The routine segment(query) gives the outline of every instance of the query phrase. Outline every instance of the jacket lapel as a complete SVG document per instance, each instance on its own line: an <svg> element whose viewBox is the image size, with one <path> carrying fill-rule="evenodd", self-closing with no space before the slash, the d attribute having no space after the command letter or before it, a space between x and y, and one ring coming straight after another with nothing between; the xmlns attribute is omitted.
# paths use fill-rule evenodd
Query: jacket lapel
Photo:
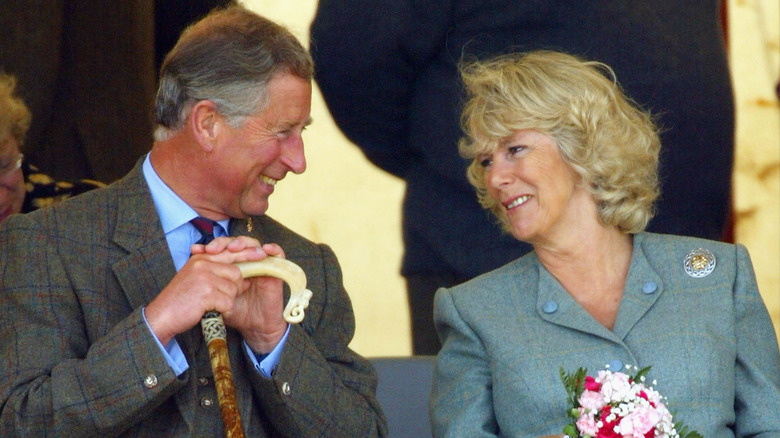
<svg viewBox="0 0 780 438"><path fill-rule="evenodd" d="M563 287L554 276L539 263L540 276L538 285L536 308L538 315L543 319L551 323L569 328L600 337L613 342L619 342L614 333L599 323L579 305Z"/></svg>
<svg viewBox="0 0 780 438"><path fill-rule="evenodd" d="M125 178L117 183L116 225L113 236L115 243L128 253L113 264L114 271L131 305L134 309L147 304L166 286L175 274L175 270L168 246L147 185L142 173L141 160Z"/></svg>
<svg viewBox="0 0 780 438"><path fill-rule="evenodd" d="M645 233L640 233L634 236L634 247L630 266L617 318L613 332L622 339L626 337L637 323L641 320L660 297L664 290L664 285L660 276L651 266L646 256Z"/></svg>
<svg viewBox="0 0 780 438"><path fill-rule="evenodd" d="M113 266L113 270L130 305L134 310L151 302L170 281L176 272L167 242L147 184L143 175L141 159L129 174L117 183L116 227L113 235L114 243L126 251L126 255L117 259ZM174 395L179 411L186 423L193 428L195 411L190 408L196 402L191 398L198 393L190 390L181 390ZM187 359L191 368L195 366L198 337L196 328L175 337Z"/></svg>
<svg viewBox="0 0 780 438"><path fill-rule="evenodd" d="M258 239L262 244L263 216L246 219L231 219L229 226L228 234L233 237L244 235ZM252 417L256 415L251 385L235 385L237 402L242 421L244 425L245 429L254 421ZM242 340L236 342L237 346L234 350L237 354L231 354L231 365L234 375L234 381L243 381L248 382L250 379L246 372L256 372L253 370L245 371L245 368L237 365L244 363L243 351L244 345ZM248 222L252 220L252 231L249 231ZM234 331L229 331L228 335L232 334L239 335ZM234 340L228 339L229 344Z"/></svg>
<svg viewBox="0 0 780 438"><path fill-rule="evenodd" d="M548 322L591 334L623 345L623 341L640 319L647 313L663 292L663 284L660 277L652 268L645 255L644 232L635 236L632 258L620 306L614 328L610 330L599 323L579 305L561 285L554 276L537 261L540 273L536 307L538 315ZM556 309L552 312L546 312L544 308L555 305Z"/></svg>

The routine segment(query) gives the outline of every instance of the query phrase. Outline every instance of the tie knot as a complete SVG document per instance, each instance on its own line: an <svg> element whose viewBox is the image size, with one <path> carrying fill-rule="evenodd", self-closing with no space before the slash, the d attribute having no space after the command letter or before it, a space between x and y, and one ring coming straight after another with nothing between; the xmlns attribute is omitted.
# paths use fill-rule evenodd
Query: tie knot
<svg viewBox="0 0 780 438"><path fill-rule="evenodd" d="M198 244L207 244L215 238L214 233L214 227L220 225L217 223L209 219L201 217L198 217L191 220L190 222L202 235L201 239L196 242Z"/></svg>

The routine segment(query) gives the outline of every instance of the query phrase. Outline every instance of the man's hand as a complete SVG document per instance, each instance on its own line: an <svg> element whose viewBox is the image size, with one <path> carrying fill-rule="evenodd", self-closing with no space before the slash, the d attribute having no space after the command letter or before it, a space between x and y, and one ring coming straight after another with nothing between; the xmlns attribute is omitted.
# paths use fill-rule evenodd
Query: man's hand
<svg viewBox="0 0 780 438"><path fill-rule="evenodd" d="M262 276L248 278L244 280L246 288L236 298L232 310L223 312L223 318L226 324L239 330L250 348L256 353L264 354L270 352L280 341L287 329L288 324L283 317L284 298L283 293L283 280L275 277ZM264 244L261 248L265 256L273 256L284 258L284 253L281 247L275 244Z"/></svg>
<svg viewBox="0 0 780 438"><path fill-rule="evenodd" d="M234 263L262 260L269 255L283 256L283 252L278 245L262 245L255 239L245 236L234 238L221 236L207 245L192 245L192 256L171 281L145 309L145 314L150 327L163 345L167 344L175 335L187 331L199 323L204 313L213 309L222 313L226 324L240 331L251 348L258 353L264 353L271 350L281 338L287 326L282 317L283 296L281 280L264 277L244 279Z"/></svg>

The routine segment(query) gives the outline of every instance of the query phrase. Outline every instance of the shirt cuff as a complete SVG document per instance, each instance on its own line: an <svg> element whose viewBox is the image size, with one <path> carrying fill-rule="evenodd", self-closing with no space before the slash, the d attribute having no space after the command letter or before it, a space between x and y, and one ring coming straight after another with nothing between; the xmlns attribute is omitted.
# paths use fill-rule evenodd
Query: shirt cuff
<svg viewBox="0 0 780 438"><path fill-rule="evenodd" d="M173 370L177 377L189 368L188 363L175 337L171 339L167 345L164 347L150 327L145 315L145 307L142 310L142 315L147 327L155 340L160 350L163 354L168 364Z"/></svg>
<svg viewBox="0 0 780 438"><path fill-rule="evenodd" d="M271 378L273 372L278 365L285 342L289 335L291 325L288 324L286 331L281 339L274 349L268 354L255 354L244 340L243 342L244 346L256 370L263 376L267 378Z"/></svg>

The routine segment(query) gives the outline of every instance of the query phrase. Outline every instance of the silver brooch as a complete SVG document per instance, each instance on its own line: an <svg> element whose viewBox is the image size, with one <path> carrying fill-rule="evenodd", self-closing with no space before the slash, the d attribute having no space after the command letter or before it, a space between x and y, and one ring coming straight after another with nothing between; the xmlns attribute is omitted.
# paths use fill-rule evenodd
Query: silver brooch
<svg viewBox="0 0 780 438"><path fill-rule="evenodd" d="M716 265L716 260L715 256L710 250L699 248L688 253L684 261L684 268L686 273L693 278L701 278L710 274L714 269Z"/></svg>

